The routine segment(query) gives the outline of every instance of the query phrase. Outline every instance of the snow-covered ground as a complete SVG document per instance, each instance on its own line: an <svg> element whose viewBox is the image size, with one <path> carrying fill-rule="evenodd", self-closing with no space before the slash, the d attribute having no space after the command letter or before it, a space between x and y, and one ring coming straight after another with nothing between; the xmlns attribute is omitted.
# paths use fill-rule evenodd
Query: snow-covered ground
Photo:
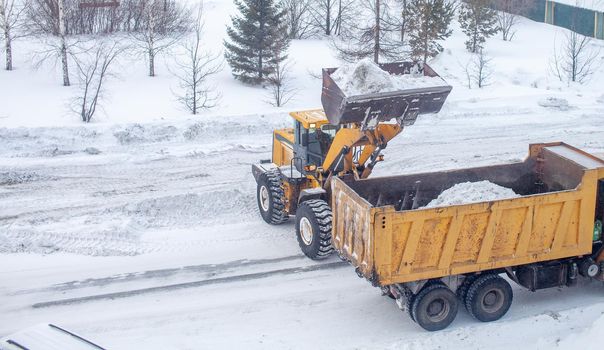
<svg viewBox="0 0 604 350"><path fill-rule="evenodd" d="M19 57L16 71L0 73L0 337L41 322L52 322L82 334L111 349L285 348L373 349L562 348L596 348L585 339L597 339L604 320L604 285L584 282L580 287L531 293L515 286L515 303L503 320L481 325L462 312L448 330L432 334L419 328L391 301L335 258L319 264L305 259L299 251L291 222L276 227L265 224L256 211L255 184L249 168L257 160L271 157L271 129L291 125L286 110L320 107L320 80L310 76L321 68L339 65L325 40L294 41L291 52L300 94L295 102L279 110L265 103L266 91L237 84L226 69L215 78L224 98L219 108L197 118L188 117L173 100L167 58L156 79L145 77L145 62L123 62L119 80L113 81L104 116L86 127L64 109L72 90L60 87L58 76L30 69L26 60ZM583 85L565 86L547 73L555 38L562 38L562 29L523 20L513 43L493 38L486 43L493 70L490 87L468 90L464 69L470 57L464 50L463 37L457 26L443 53L430 64L455 88L440 114L424 116L389 145L373 176L436 170L516 161L526 157L529 142L563 141L591 152L604 152L604 91L600 82L604 75L601 63L592 80ZM228 0L206 2L209 45L219 48L232 5ZM15 54L28 48L28 42L20 42Z"/></svg>

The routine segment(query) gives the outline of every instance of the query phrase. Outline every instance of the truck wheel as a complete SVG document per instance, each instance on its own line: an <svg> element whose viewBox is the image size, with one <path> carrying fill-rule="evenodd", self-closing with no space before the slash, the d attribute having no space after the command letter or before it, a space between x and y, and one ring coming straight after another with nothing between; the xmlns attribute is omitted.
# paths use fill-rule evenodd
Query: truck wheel
<svg viewBox="0 0 604 350"><path fill-rule="evenodd" d="M456 316L458 311L458 302L455 294L446 285L439 283L426 285L413 299L412 306L412 319L427 331L436 331L441 330L447 327L452 323Z"/></svg>
<svg viewBox="0 0 604 350"><path fill-rule="evenodd" d="M318 199L314 199L303 202L299 205L296 214L296 234L299 245L305 255L314 260L318 260L326 258L333 252L333 248L331 244L332 214L330 207L325 201Z"/></svg>
<svg viewBox="0 0 604 350"><path fill-rule="evenodd" d="M498 275L492 274L488 274L478 277L472 284L468 290L465 301L465 305L470 315L482 322L489 322L497 320L507 313L512 303L513 297L512 289L509 283L504 279Z"/></svg>
<svg viewBox="0 0 604 350"><path fill-rule="evenodd" d="M289 216L285 211L284 192L281 187L279 175L276 171L268 171L260 176L258 180L257 191L257 201L259 210L262 217L267 223L276 225L281 224L287 221Z"/></svg>
<svg viewBox="0 0 604 350"><path fill-rule="evenodd" d="M406 302L405 307L408 314L410 318L413 322L417 322L416 321L413 314L413 304L415 300L415 296L412 292L408 291L410 292L406 293Z"/></svg>
<svg viewBox="0 0 604 350"><path fill-rule="evenodd" d="M476 279L480 275L467 275L459 286L456 291L457 296L460 302L464 305L465 305L466 296L469 289L472 284Z"/></svg>

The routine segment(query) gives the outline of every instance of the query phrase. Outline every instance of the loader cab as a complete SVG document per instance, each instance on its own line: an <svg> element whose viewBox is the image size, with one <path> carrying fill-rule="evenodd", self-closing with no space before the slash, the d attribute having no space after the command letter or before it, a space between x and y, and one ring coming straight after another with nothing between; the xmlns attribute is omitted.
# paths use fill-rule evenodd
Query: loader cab
<svg viewBox="0 0 604 350"><path fill-rule="evenodd" d="M315 110L313 111L295 112L291 114L294 119L294 163L298 171L302 172L305 166L310 165L321 166L323 163L335 136L340 127L329 124L322 110Z"/></svg>

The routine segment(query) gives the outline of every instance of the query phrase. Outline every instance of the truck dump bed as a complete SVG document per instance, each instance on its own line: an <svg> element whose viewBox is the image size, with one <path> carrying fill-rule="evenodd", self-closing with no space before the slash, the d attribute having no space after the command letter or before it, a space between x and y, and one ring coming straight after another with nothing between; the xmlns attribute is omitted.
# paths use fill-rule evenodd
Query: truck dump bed
<svg viewBox="0 0 604 350"><path fill-rule="evenodd" d="M604 178L604 161L563 143L531 145L529 156L524 162L460 170L358 180L335 178L332 183L333 229L333 245L340 254L351 262L365 278L380 286L513 266L587 254L591 252L599 181ZM521 197L510 199L434 208L421 208L445 190L461 182L487 180L499 185L513 189Z"/></svg>
<svg viewBox="0 0 604 350"><path fill-rule="evenodd" d="M375 124L395 118L401 118L406 125L413 124L418 115L439 112L452 89L428 64L411 62L397 62L378 65L381 69L392 75L402 75L411 74L411 70L418 69L424 76L436 78L441 84L437 86L414 88L396 91L352 96L347 96L331 77L338 68L329 68L323 69L323 86L321 99L324 111L330 123L334 125L353 123Z"/></svg>

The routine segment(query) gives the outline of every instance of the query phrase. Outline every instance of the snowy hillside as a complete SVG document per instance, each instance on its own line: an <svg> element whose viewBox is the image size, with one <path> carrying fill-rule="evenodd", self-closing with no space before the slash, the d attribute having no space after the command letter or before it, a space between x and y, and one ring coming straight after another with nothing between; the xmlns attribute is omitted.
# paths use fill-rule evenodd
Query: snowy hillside
<svg viewBox="0 0 604 350"><path fill-rule="evenodd" d="M193 118L173 98L174 81L169 72L171 57L162 57L157 78L146 77L145 59L120 60L119 78L112 81L102 115L86 126L66 108L74 89L60 86L59 73L32 69L27 53L35 49L33 42L25 39L15 42L15 72L0 71L0 323L0 337L39 323L51 322L73 330L110 349L355 349L497 349L524 348L549 349L594 349L604 322L604 285L588 282L580 288L553 289L534 293L514 286L515 302L503 320L481 325L462 312L447 330L429 334L417 326L388 299L335 257L319 264L301 256L291 221L281 226L267 226L256 211L256 185L250 171L253 163L271 156L271 130L292 124L287 111L320 107L320 68L341 65L326 40L297 40L291 44L297 98L281 109L267 104L267 90L245 86L234 80L227 65L213 80L223 96L219 107ZM441 113L422 117L384 150L385 161L377 166L373 176L440 170L517 161L526 157L529 143L563 141L590 152L604 153L604 41L592 42L601 49L595 74L584 84L563 84L548 70L555 42L563 37L563 29L522 19L513 42L503 42L499 37L489 38L486 47L493 72L487 88L468 88L465 68L471 58L464 46L465 37L455 21L452 35L443 45L446 50L429 64L454 88ZM231 0L205 0L207 46L221 51L226 25L234 9Z"/></svg>
<svg viewBox="0 0 604 350"><path fill-rule="evenodd" d="M488 39L486 49L487 55L493 59L491 65L494 72L488 89L468 91L465 69L472 56L463 49L465 37L454 21L454 35L444 43L445 51L431 64L447 81L455 87L449 100L453 103L479 97L521 97L563 94L566 99L589 103L602 96L600 80L604 74L600 71L585 85L568 88L551 74L549 66L554 50L554 44L561 45L564 29L522 19L513 42L505 42L496 37ZM0 96L4 97L0 113L0 126L52 126L81 124L78 116L70 110L69 102L77 92L75 87L60 87L60 66L53 67L48 65L38 69L32 69L32 54L41 49L27 38L15 42L15 72L0 71ZM158 77L148 78L145 57L123 57L118 63L117 79L110 80L102 112L93 122L98 123L119 123L190 119L190 115L177 103L175 93L177 82L169 70L180 50L176 46L170 54L159 57ZM294 84L298 94L292 102L280 110L285 111L320 107L321 68L338 66L338 61L327 40L293 40L289 54L294 63L293 70ZM211 77L211 85L215 85L222 96L220 104L205 114L217 116L259 114L279 111L267 103L270 94L267 89L245 86L233 79L228 64L218 75ZM204 37L207 47L214 52L221 52L225 31L225 25L235 10L231 0L208 0L203 3L206 12ZM594 41L594 45L603 47L602 41Z"/></svg>

